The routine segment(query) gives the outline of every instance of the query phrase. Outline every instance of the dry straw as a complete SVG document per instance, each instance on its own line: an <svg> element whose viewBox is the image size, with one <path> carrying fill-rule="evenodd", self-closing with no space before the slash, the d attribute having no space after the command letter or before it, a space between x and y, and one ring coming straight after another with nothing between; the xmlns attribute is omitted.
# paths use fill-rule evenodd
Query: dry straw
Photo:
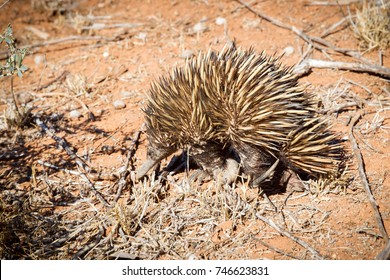
<svg viewBox="0 0 390 280"><path fill-rule="evenodd" d="M385 49L390 46L390 1L382 1L382 4L378 6L374 4L365 2L362 7L363 8L357 10L354 18L351 22L353 30L355 34L360 41L360 47L366 50L370 50L378 48Z"/></svg>

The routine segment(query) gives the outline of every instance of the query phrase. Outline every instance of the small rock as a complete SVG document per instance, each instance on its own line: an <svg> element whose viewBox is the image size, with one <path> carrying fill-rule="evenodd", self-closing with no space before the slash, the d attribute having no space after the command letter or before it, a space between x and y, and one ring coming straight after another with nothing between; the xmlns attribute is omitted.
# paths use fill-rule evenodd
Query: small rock
<svg viewBox="0 0 390 280"><path fill-rule="evenodd" d="M145 41L147 37L147 33L143 32L140 32L134 36L135 38L141 40L145 42Z"/></svg>
<svg viewBox="0 0 390 280"><path fill-rule="evenodd" d="M285 56L289 56L293 54L295 50L294 49L292 46L289 46L285 48L284 51L283 50Z"/></svg>
<svg viewBox="0 0 390 280"><path fill-rule="evenodd" d="M114 108L118 110L121 109L125 108L126 106L125 102L121 100L115 100L113 103Z"/></svg>
<svg viewBox="0 0 390 280"><path fill-rule="evenodd" d="M72 118L79 118L83 115L77 110L72 110L71 112L70 110L69 117Z"/></svg>
<svg viewBox="0 0 390 280"><path fill-rule="evenodd" d="M63 116L57 113L52 113L54 114L51 114L49 119L51 120L49 121L55 122L60 121L58 120L62 119Z"/></svg>
<svg viewBox="0 0 390 280"><path fill-rule="evenodd" d="M221 17L217 17L215 23L218 25L225 25L227 22L225 18Z"/></svg>
<svg viewBox="0 0 390 280"><path fill-rule="evenodd" d="M180 58L187 59L192 57L193 55L193 51L189 50L183 50L180 55Z"/></svg>
<svg viewBox="0 0 390 280"><path fill-rule="evenodd" d="M98 117L102 116L104 111L105 110L99 109L97 109L94 113L95 116Z"/></svg>
<svg viewBox="0 0 390 280"><path fill-rule="evenodd" d="M26 104L32 101L33 99L32 95L28 93L19 93L17 97L18 101L22 104Z"/></svg>
<svg viewBox="0 0 390 280"><path fill-rule="evenodd" d="M207 30L207 26L202 22L198 22L200 23L195 24L193 28L193 31L197 33L201 33Z"/></svg>
<svg viewBox="0 0 390 280"><path fill-rule="evenodd" d="M103 56L105 58L107 58L109 56L109 52L108 51L104 51Z"/></svg>
<svg viewBox="0 0 390 280"><path fill-rule="evenodd" d="M37 66L41 64L43 61L44 63L45 57L42 55L35 55L34 58L34 62Z"/></svg>
<svg viewBox="0 0 390 280"><path fill-rule="evenodd" d="M104 154L108 154L109 155L115 152L115 148L113 146L107 145L103 145L105 146L102 146L101 150Z"/></svg>

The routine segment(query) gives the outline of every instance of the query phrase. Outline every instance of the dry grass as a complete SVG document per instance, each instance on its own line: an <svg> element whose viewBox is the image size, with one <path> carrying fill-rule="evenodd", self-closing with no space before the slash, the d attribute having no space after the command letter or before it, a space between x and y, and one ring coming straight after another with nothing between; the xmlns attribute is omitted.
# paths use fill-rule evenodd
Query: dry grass
<svg viewBox="0 0 390 280"><path fill-rule="evenodd" d="M376 6L376 5L369 2L365 3L361 9L356 11L356 17L351 21L353 30L355 34L360 41L360 47L365 50L369 51L377 48L384 49L388 48L390 45L390 3L387 1L383 1L381 5Z"/></svg>
<svg viewBox="0 0 390 280"><path fill-rule="evenodd" d="M357 235L356 230L374 232L374 222L362 229L354 217L343 219L352 210L364 206L366 197L350 177L356 170L350 166L343 172L327 179L305 182L306 189L296 190L289 185L285 190L271 192L269 196L277 211L259 193L257 189L249 189L244 179L231 186L222 186L212 181L201 184L189 184L187 178L192 174L178 174L161 178L151 175L140 183L132 180L134 168L141 163L133 157L119 201L115 201L118 192L119 178L94 179L93 174L86 174L99 192L112 207L106 207L100 202L82 177L74 161L49 137L40 132L38 128L30 128L14 132L3 125L0 138L0 257L8 259L200 259L313 259L312 255L289 238L285 237L258 218L263 216L294 236L304 240L320 252L325 259L346 257L333 256L333 252L348 251L348 258L363 258L361 239L373 252L381 245L376 237ZM81 119L76 121L61 117L67 115L72 103L87 110L83 103L93 109L96 104L108 104L108 100L98 103L100 99L109 98L124 88L137 91L148 86L151 68L172 68L166 60L179 54L176 47L185 49L188 45L194 50L205 46L193 47L193 40L197 39L187 32L195 23L186 19L182 22L168 21L160 15L145 19L152 27L145 27L149 37L147 47L154 51L153 58L147 57L147 64L137 56L138 44L125 41L118 57L112 56L115 63L127 55L133 59L122 63L141 65L136 70L132 69L124 87L115 87L123 77L94 84L84 75L72 75L48 88L34 93L34 114L40 114L42 118L57 134L67 138L76 153L84 158L92 170L97 170L103 174L115 174L122 168L125 157L120 151L127 150L126 137L117 126L105 127L100 123ZM359 108L366 108L375 112L371 119L362 121L357 128L370 135L388 130L383 114L389 107L388 100L371 97L366 100L355 93L355 86L341 79L338 85L319 89L321 107L337 125L346 121ZM84 65L92 67L98 63L110 65L110 61L96 61L91 58L105 50L94 45L85 49L79 48L74 62L67 64L67 58L57 60L55 78L70 65L77 64L80 55L90 58ZM114 137L116 166L107 167L101 160L98 147L110 143ZM174 46L169 52L156 47L161 42ZM119 119L110 119L112 112L106 109L108 113L101 118L117 123ZM104 46L114 49L123 41L115 41ZM54 165L56 169L41 165L42 161ZM80 26L85 25L82 18L74 21ZM156 31L163 33L157 36L158 42L153 41ZM158 66L152 64L153 59L161 61ZM135 102L131 106L142 107ZM336 205L347 201L352 203Z"/></svg>

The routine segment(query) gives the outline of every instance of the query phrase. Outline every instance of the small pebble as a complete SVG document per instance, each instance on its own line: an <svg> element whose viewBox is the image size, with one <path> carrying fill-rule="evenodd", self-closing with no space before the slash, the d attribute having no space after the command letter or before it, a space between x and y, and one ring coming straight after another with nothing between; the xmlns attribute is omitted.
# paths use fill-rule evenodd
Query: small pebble
<svg viewBox="0 0 390 280"><path fill-rule="evenodd" d="M79 118L83 115L77 110L72 110L71 112L70 110L69 117L72 118Z"/></svg>
<svg viewBox="0 0 390 280"><path fill-rule="evenodd" d="M294 49L292 46L289 46L285 48L284 51L283 50L285 56L289 56L293 54L295 50Z"/></svg>
<svg viewBox="0 0 390 280"><path fill-rule="evenodd" d="M118 109L122 109L126 107L126 105L124 101L120 100L115 100L113 103L114 108L118 110Z"/></svg>
<svg viewBox="0 0 390 280"><path fill-rule="evenodd" d="M22 104L26 104L32 101L33 99L32 95L27 93L20 93L17 97L18 101Z"/></svg>
<svg viewBox="0 0 390 280"><path fill-rule="evenodd" d="M187 59L192 57L193 55L193 51L189 50L183 50L180 55L180 58Z"/></svg>
<svg viewBox="0 0 390 280"><path fill-rule="evenodd" d="M105 110L99 109L97 109L94 113L95 116L98 117L102 116L104 111Z"/></svg>
<svg viewBox="0 0 390 280"><path fill-rule="evenodd" d="M41 64L43 61L44 63L45 57L42 55L35 55L34 58L34 62L37 66Z"/></svg>
<svg viewBox="0 0 390 280"><path fill-rule="evenodd" d="M215 23L218 25L225 25L227 21L226 20L225 18L221 17L217 17Z"/></svg>
<svg viewBox="0 0 390 280"><path fill-rule="evenodd" d="M109 56L109 52L107 51L106 50L103 54L103 57L106 58Z"/></svg>
<svg viewBox="0 0 390 280"><path fill-rule="evenodd" d="M195 24L193 28L193 31L197 33L201 33L207 30L207 26L204 23L200 22L196 24Z"/></svg>
<svg viewBox="0 0 390 280"><path fill-rule="evenodd" d="M136 39L141 39L139 40L145 41L147 37L147 33L143 32L141 32L139 33L134 36Z"/></svg>
<svg viewBox="0 0 390 280"><path fill-rule="evenodd" d="M104 154L108 154L109 155L115 152L115 148L113 146L105 145L103 146L102 146L101 150Z"/></svg>

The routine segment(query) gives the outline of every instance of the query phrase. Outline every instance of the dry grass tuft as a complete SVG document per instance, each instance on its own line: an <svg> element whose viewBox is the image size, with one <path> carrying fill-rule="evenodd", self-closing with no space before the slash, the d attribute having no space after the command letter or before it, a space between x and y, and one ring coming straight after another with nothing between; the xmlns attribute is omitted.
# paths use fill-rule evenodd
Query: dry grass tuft
<svg viewBox="0 0 390 280"><path fill-rule="evenodd" d="M361 9L356 11L356 17L351 21L353 30L355 34L360 41L360 47L365 50L369 51L377 48L384 49L388 48L390 45L390 3L384 3L379 6L375 6L375 4L369 3L365 3Z"/></svg>
<svg viewBox="0 0 390 280"><path fill-rule="evenodd" d="M5 124L8 129L19 128L23 128L23 127L31 125L32 121L32 119L31 108L29 108L25 106L18 106L18 108L15 108L15 106L11 104L5 109L4 114L4 118Z"/></svg>
<svg viewBox="0 0 390 280"><path fill-rule="evenodd" d="M34 10L44 12L44 11L48 11L53 14L61 14L65 13L74 8L75 2L74 0L31 0L31 5Z"/></svg>

